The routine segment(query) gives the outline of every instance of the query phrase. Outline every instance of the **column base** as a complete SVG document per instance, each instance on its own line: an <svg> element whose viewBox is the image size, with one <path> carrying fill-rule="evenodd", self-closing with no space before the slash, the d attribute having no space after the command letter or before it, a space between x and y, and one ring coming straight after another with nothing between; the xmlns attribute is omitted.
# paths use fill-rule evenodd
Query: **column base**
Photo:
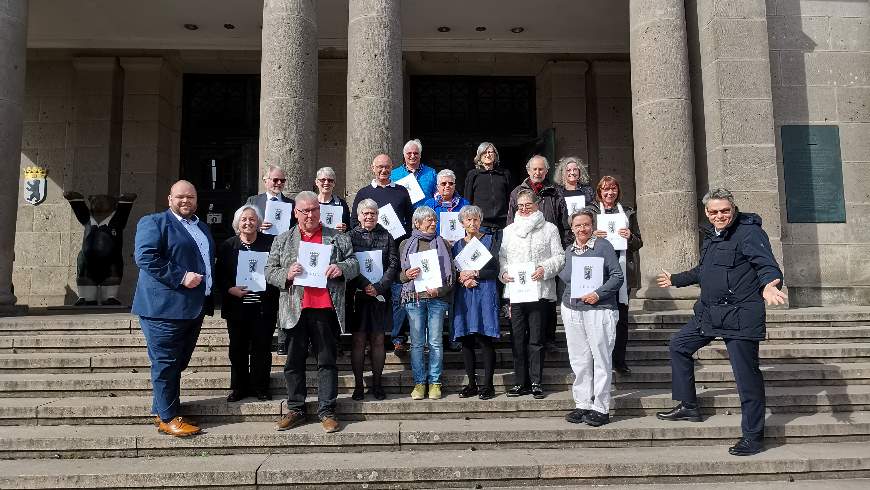
<svg viewBox="0 0 870 490"><path fill-rule="evenodd" d="M651 311L686 310L691 310L700 294L700 288L696 286L692 286L683 288L661 288L655 286L638 289L635 295L630 301L630 309L634 310Z"/></svg>

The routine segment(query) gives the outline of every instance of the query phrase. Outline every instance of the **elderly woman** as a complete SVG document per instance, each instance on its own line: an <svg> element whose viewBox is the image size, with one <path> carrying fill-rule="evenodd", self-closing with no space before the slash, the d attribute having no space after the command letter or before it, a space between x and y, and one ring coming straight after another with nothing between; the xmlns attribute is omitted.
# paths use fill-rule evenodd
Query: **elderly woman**
<svg viewBox="0 0 870 490"><path fill-rule="evenodd" d="M370 345L370 359L372 367L372 382L369 393L377 400L383 400L386 396L381 383L381 378L385 361L384 331L391 328L392 321L391 298L391 286L395 280L399 269L399 262L396 244L389 232L378 223L378 203L371 199L363 199L357 207L359 225L350 231L349 235L360 266L361 275L349 283L349 292L353 295L352 308L348 317L349 329L352 333L353 343L351 359L355 382L355 386L352 398L358 401L364 399L363 372L366 345ZM366 277L367 271L372 271L371 257L361 258L362 253L380 251L380 264L383 275L372 283L373 276Z"/></svg>
<svg viewBox="0 0 870 490"><path fill-rule="evenodd" d="M561 158L557 163L556 170L553 178L555 186L560 192L562 196L566 211L565 234L565 242L566 246L574 241L574 236L570 229L570 225L567 221L568 217L576 211L593 202L594 195L594 191L590 184L590 180L588 170L584 161L576 156L569 156ZM569 207L567 198L575 197L584 196L584 205L575 210Z"/></svg>
<svg viewBox="0 0 870 490"><path fill-rule="evenodd" d="M452 170L444 169L437 174L437 180L436 195L425 200L424 205L433 209L439 218L436 224L436 232L440 233L440 216L442 212L458 212L464 207L471 203L456 192L456 175Z"/></svg>
<svg viewBox="0 0 870 490"><path fill-rule="evenodd" d="M419 400L426 396L428 381L428 395L431 400L441 398L442 346L442 333L445 314L449 307L449 300L453 285L454 277L450 247L436 232L437 216L431 208L423 206L416 209L412 218L414 229L410 237L401 243L399 252L401 268L399 279L402 284L401 300L407 312L410 324L411 358L412 373L415 385L411 394L412 399ZM414 280L422 274L421 267L411 267L410 254L422 252L436 249L442 286L421 292L415 292ZM429 356L428 370L424 367L423 356L424 344L428 344Z"/></svg>
<svg viewBox="0 0 870 490"><path fill-rule="evenodd" d="M315 184L318 194L318 200L321 205L328 205L341 207L342 211L340 219L341 223L334 227L339 231L343 232L347 231L350 221L350 212L347 202L333 193L336 181L336 173L332 168L327 166L317 170L315 180Z"/></svg>
<svg viewBox="0 0 870 490"><path fill-rule="evenodd" d="M470 171L465 178L464 195L471 203L481 208L483 216L482 226L486 229L499 230L506 226L508 215L508 203L505 199L510 193L513 188L511 175L509 170L499 166L499 156L496 148L491 142L482 142L478 147L474 158L475 168Z"/></svg>
<svg viewBox="0 0 870 490"><path fill-rule="evenodd" d="M226 400L230 402L238 401L250 395L256 395L259 400L271 400L269 387L271 364L271 344L277 318L279 290L272 285L266 285L265 291L250 291L243 285L237 284L236 278L239 255L241 251L260 252L263 266L273 243L274 236L258 232L262 216L254 205L247 204L235 211L232 223L236 236L230 237L220 245L216 258L216 285L222 296L221 316L226 320L229 339L229 357L231 365L230 393Z"/></svg>
<svg viewBox="0 0 870 490"><path fill-rule="evenodd" d="M613 351L613 368L622 375L628 376L632 372L626 362L626 351L628 336L628 308L630 288L635 276L636 264L635 257L638 250L644 245L640 234L635 211L629 206L620 203L621 189L617 179L611 176L603 176L596 186L595 200L587 206L596 214L617 214L625 225L617 230L620 237L627 239L627 250L618 250L617 252L625 280L619 292L618 303L619 319L616 329L616 339ZM594 231L596 237L603 238L607 236L606 232L602 230Z"/></svg>
<svg viewBox="0 0 870 490"><path fill-rule="evenodd" d="M617 316L617 298L619 289L623 281L623 273L612 245L608 241L594 237L595 215L589 208L573 213L570 221L575 240L565 251L565 266L558 276L568 285L562 295L561 312L565 330L570 363L575 376L572 391L576 408L565 416L570 423L584 423L595 427L609 423L609 408L611 385L611 351L614 345ZM602 284L594 289L576 297L571 294L572 276L575 257L603 259Z"/></svg>
<svg viewBox="0 0 870 490"><path fill-rule="evenodd" d="M564 265L565 257L558 228L546 220L538 207L539 196L530 190L521 190L517 197L517 212L512 223L503 230L502 246L499 252L500 270L499 279L507 285L506 296L510 299L510 283L524 279L511 275L511 266L531 263L534 270L529 279L534 282L537 300L529 302L517 302L511 299L511 321L513 345L515 385L506 394L512 397L531 394L538 399L545 398L542 386L545 331L545 324L548 318L549 302L556 301L555 277Z"/></svg>
<svg viewBox="0 0 870 490"><path fill-rule="evenodd" d="M498 258L501 245L501 233L489 234L481 233L482 212L479 207L471 205L463 208L458 215L466 233L465 238L456 241L452 248L453 256L457 257L471 240L477 238L492 256L481 268L460 271L454 296L453 339L461 341L464 365L469 383L461 390L459 397L465 398L477 395L483 400L490 399L495 396L493 380L495 365L495 353L492 342L500 337L500 327L498 317L499 300L497 283L498 271ZM484 376L482 385L477 384L475 366L475 344L480 344L483 356Z"/></svg>

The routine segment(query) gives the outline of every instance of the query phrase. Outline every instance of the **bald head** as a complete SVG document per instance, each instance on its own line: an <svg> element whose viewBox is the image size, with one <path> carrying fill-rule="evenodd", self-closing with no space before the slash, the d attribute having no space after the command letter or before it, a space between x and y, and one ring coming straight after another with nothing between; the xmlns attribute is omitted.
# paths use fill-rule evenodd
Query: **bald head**
<svg viewBox="0 0 870 490"><path fill-rule="evenodd" d="M176 214L184 218L188 219L192 217L196 211L197 207L197 193L193 184L185 180L180 180L172 185L168 199L170 209Z"/></svg>
<svg viewBox="0 0 870 490"><path fill-rule="evenodd" d="M373 160L372 165L372 169L375 180L377 180L380 185L386 185L390 183L390 173L392 170L392 163L390 157L385 154L379 154Z"/></svg>

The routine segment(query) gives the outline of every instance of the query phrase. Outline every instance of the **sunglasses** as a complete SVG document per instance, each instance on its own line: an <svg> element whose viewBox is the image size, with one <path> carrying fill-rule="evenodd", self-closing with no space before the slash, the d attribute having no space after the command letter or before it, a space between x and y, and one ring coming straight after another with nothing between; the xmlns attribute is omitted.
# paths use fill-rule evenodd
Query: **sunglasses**
<svg viewBox="0 0 870 490"><path fill-rule="evenodd" d="M287 179L285 178L272 178L271 180L273 184L280 184L285 183Z"/></svg>

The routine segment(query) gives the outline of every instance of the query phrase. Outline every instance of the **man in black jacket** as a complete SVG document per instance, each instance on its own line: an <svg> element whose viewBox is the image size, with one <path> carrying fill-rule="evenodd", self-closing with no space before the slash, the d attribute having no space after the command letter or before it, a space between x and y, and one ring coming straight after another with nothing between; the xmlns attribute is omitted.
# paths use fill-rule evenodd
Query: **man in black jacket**
<svg viewBox="0 0 870 490"><path fill-rule="evenodd" d="M724 338L741 402L742 422L742 438L728 450L731 455L744 456L755 454L763 450L765 406L765 392L762 374L759 368L759 342L765 338L765 302L769 305L785 304L787 297L781 290L783 275L772 253L768 236L761 227L761 218L754 214L738 212L730 191L720 188L709 191L702 200L711 226L705 226L699 265L688 271L672 275L665 271L656 278L660 287L699 285L702 292L694 307L695 316L670 339L673 399L682 402L670 411L657 413L658 419L701 421L694 383L694 353L718 337Z"/></svg>

